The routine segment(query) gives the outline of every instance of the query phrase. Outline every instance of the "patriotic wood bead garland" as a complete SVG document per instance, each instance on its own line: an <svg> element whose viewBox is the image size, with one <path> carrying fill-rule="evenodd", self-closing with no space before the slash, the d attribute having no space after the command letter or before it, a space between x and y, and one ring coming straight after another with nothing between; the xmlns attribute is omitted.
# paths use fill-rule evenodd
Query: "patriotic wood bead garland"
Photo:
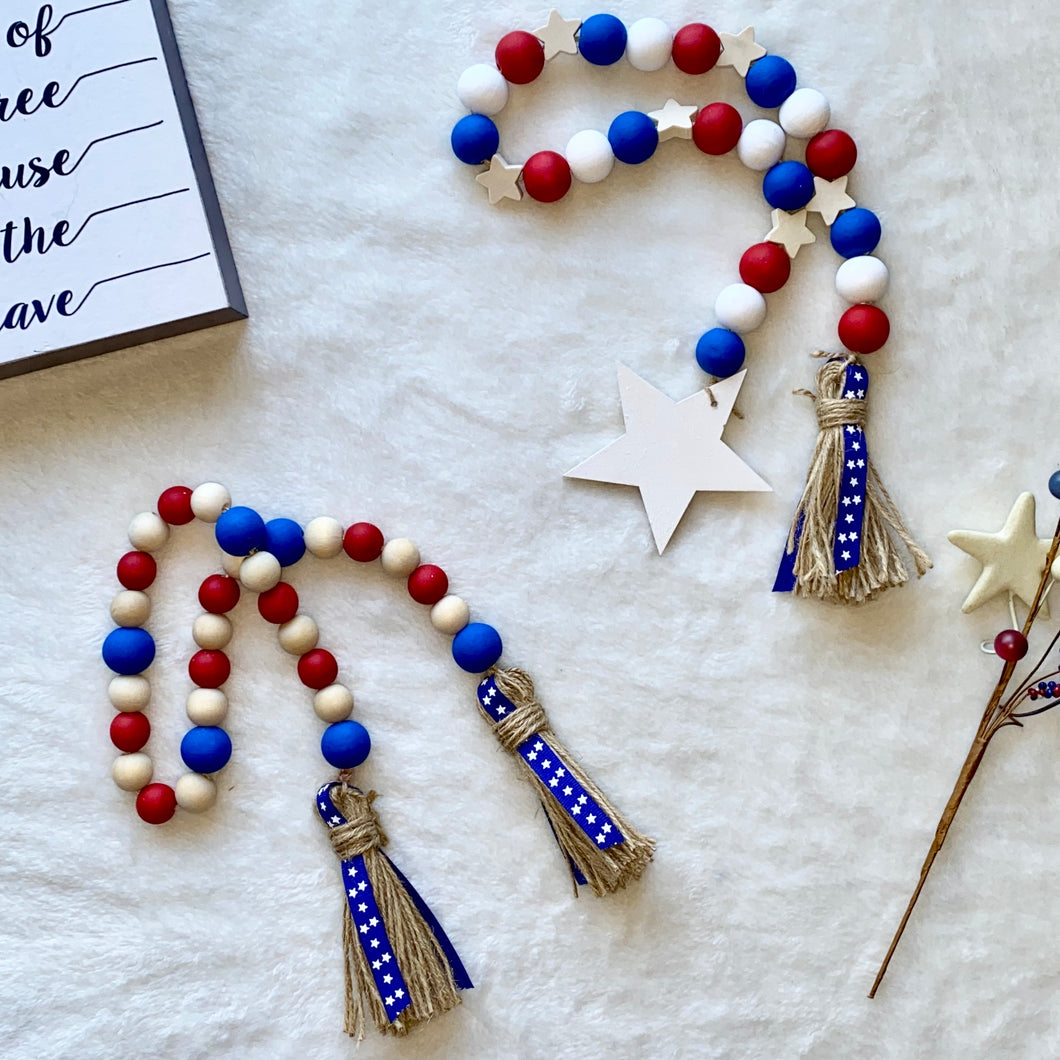
<svg viewBox="0 0 1060 1060"><path fill-rule="evenodd" d="M457 122L450 138L455 155L470 166L489 165L475 179L486 187L491 204L528 197L547 204L565 197L574 180L596 184L611 174L615 161L637 166L652 157L661 141L690 138L705 155L723 155L735 149L745 166L763 174L763 194L772 211L772 227L763 240L747 249L739 263L740 281L721 290L714 305L717 323L696 344L696 362L715 381L741 371L746 355L744 336L759 328L766 316L765 296L785 286L798 249L817 240L806 224L808 213L818 213L830 231L831 244L844 260L837 271L836 289L849 305L838 323L837 334L844 347L843 366L857 364L866 382L856 400L864 402L868 374L855 355L877 352L890 336L889 318L877 304L889 284L887 267L873 253L883 233L878 218L847 194L847 181L857 159L857 147L847 132L828 128L831 114L827 99L814 88L798 88L794 67L780 56L767 55L750 26L738 34L717 33L704 23L692 23L673 33L660 19L644 18L627 27L612 14L595 14L581 23L552 11L546 24L532 33L517 30L502 37L495 51L495 65L477 63L463 72L457 84L458 96L471 113ZM743 79L748 98L761 109L778 109L777 121L759 118L745 124L737 109L724 102L685 106L672 99L655 112L626 111L615 118L606 133L587 129L572 136L563 153L545 149L520 165L509 165L499 152L500 135L493 118L506 106L510 86L530 83L540 75L546 63L562 53L579 54L594 66L610 66L625 57L638 70L655 72L671 61L684 73L703 74L717 66L731 66ZM870 524L883 530L868 550L862 548L860 535L840 519L839 475L819 475L827 461L816 457L792 524L775 590L857 603L909 577L894 537L907 545L919 576L931 566L929 558L915 545L874 471L861 477L873 484L843 495L851 503L873 509ZM806 141L804 162L783 159L789 138ZM847 425L863 433L864 405L849 409ZM817 449L831 450L823 425ZM849 556L838 568L833 560L844 552Z"/></svg>
<svg viewBox="0 0 1060 1060"><path fill-rule="evenodd" d="M103 661L115 673L108 690L117 714L111 724L111 740L122 753L112 765L116 786L136 794L136 812L147 823L164 824L181 808L195 814L209 809L217 799L213 775L228 765L233 743L222 726L229 706L223 687L232 670L224 650L232 636L231 613L244 588L256 593L260 616L276 626L281 647L296 658L299 680L313 692L314 711L328 725L321 739L321 754L340 774L317 791L317 809L341 864L347 896L344 924L347 1033L363 1038L365 1010L382 1033L403 1034L416 1024L453 1007L472 984L448 938L426 904L381 849L388 843L372 805L376 793L365 794L348 782L371 751L368 730L350 718L355 703L350 689L338 681L338 660L320 645L316 622L301 610L298 592L281 576L308 551L323 559L345 554L358 563L380 562L385 572L404 582L412 599L428 607L434 628L452 637L453 660L468 673L484 674L478 690L479 707L503 747L514 755L535 785L576 884L588 884L601 896L642 875L655 845L626 822L557 739L525 673L497 667L503 647L499 633L490 625L471 621L467 602L448 592L448 579L441 567L421 563L418 548L406 539L386 540L374 524L356 523L344 530L336 520L322 516L303 528L288 518L265 522L254 509L232 506L228 490L215 482L191 490L180 485L162 492L155 511L135 516L128 531L133 550L120 558L116 571L122 588L110 605L116 627L103 641ZM155 657L154 639L143 627L150 615L149 589L158 573L154 554L166 544L171 528L198 520L214 525L226 573L207 576L197 594L203 611L192 626L197 649L187 668L195 686L186 703L193 726L181 741L181 756L189 771L172 786L154 781L152 760L144 751L152 729L145 713L151 690L145 674Z"/></svg>

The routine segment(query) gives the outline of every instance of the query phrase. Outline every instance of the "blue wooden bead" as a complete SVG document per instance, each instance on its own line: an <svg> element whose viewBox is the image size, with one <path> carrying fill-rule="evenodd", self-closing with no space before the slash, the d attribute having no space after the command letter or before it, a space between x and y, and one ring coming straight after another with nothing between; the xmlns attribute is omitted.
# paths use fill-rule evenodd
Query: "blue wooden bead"
<svg viewBox="0 0 1060 1060"><path fill-rule="evenodd" d="M777 108L792 94L796 85L796 72L788 61L776 55L767 55L752 64L749 69L745 81L745 88L750 99L757 105L765 109Z"/></svg>
<svg viewBox="0 0 1060 1060"><path fill-rule="evenodd" d="M1052 495L1060 500L1060 470L1052 474L1049 480L1048 487Z"/></svg>
<svg viewBox="0 0 1060 1060"><path fill-rule="evenodd" d="M871 254L880 240L882 231L879 219L872 211L860 207L856 207L840 213L830 228L830 237L833 248L844 258L851 258Z"/></svg>
<svg viewBox="0 0 1060 1060"><path fill-rule="evenodd" d="M633 165L642 163L653 155L658 145L658 133L655 124L646 113L635 111L627 111L617 116L610 124L607 137L616 158L625 163Z"/></svg>
<svg viewBox="0 0 1060 1060"><path fill-rule="evenodd" d="M493 121L484 115L478 114L469 114L456 123L452 131L451 138L452 149L459 160L470 165L476 165L489 161L499 148L499 132Z"/></svg>
<svg viewBox="0 0 1060 1060"><path fill-rule="evenodd" d="M223 551L234 556L244 556L255 550L262 549L265 544L266 536L264 519L250 507L235 506L221 513L216 523L215 534L217 542Z"/></svg>
<svg viewBox="0 0 1060 1060"><path fill-rule="evenodd" d="M232 751L231 739L223 728L212 726L198 726L189 730L183 738L180 747L181 756L186 766L194 772L205 774L219 771L229 762Z"/></svg>
<svg viewBox="0 0 1060 1060"><path fill-rule="evenodd" d="M469 673L478 674L484 672L497 662L502 652L502 640L496 629L486 623L470 623L454 636L452 647L453 657L458 666Z"/></svg>
<svg viewBox="0 0 1060 1060"><path fill-rule="evenodd" d="M273 554L279 562L281 567L287 567L296 563L304 556L306 549L303 531L300 525L293 520L285 518L276 518L265 524L265 550Z"/></svg>
<svg viewBox="0 0 1060 1060"><path fill-rule="evenodd" d="M797 161L782 161L771 167L763 179L763 195L771 207L791 212L799 210L806 206L815 195L813 175L806 165Z"/></svg>
<svg viewBox="0 0 1060 1060"><path fill-rule="evenodd" d="M371 741L368 732L364 726L354 720L345 720L328 726L321 737L321 753L328 763L338 769L352 769L362 764L368 758L371 748Z"/></svg>
<svg viewBox="0 0 1060 1060"><path fill-rule="evenodd" d="M116 628L105 638L102 648L102 654L105 664L114 672L123 675L133 675L140 674L150 666L155 656L155 644L151 635L144 629L138 627Z"/></svg>
<svg viewBox="0 0 1060 1060"><path fill-rule="evenodd" d="M696 347L696 360L702 370L707 374L725 379L741 369L745 358L745 345L740 335L725 328L713 328L701 336Z"/></svg>
<svg viewBox="0 0 1060 1060"><path fill-rule="evenodd" d="M578 48L583 57L592 64L602 66L612 65L622 57L625 51L627 40L627 31L623 23L614 15L604 13L591 16L582 23L578 39Z"/></svg>

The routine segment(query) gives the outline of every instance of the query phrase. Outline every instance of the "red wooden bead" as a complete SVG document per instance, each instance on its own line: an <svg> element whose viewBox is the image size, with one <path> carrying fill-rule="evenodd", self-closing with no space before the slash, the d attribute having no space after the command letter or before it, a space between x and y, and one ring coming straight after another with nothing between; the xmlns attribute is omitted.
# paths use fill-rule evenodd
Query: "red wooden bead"
<svg viewBox="0 0 1060 1060"><path fill-rule="evenodd" d="M417 567L408 578L408 590L413 599L420 604L429 605L435 604L445 596L448 590L448 578L444 571L436 565L427 564Z"/></svg>
<svg viewBox="0 0 1060 1060"><path fill-rule="evenodd" d="M685 73L697 75L708 71L714 67L721 53L721 42L716 32L710 27L701 23L692 23L681 28L674 36L672 47L672 58L678 69Z"/></svg>
<svg viewBox="0 0 1060 1060"><path fill-rule="evenodd" d="M197 686L205 688L217 688L224 684L230 675L231 669L230 662L224 652L217 650L200 650L191 657L188 668L189 674L192 680Z"/></svg>
<svg viewBox="0 0 1060 1060"><path fill-rule="evenodd" d="M522 177L525 190L530 197L540 202L549 203L557 201L563 197L569 189L572 181L570 168L565 158L559 153L552 151L540 151L531 156L523 166Z"/></svg>
<svg viewBox="0 0 1060 1060"><path fill-rule="evenodd" d="M855 142L847 133L836 129L820 132L808 142L805 153L806 164L813 174L829 181L835 180L851 171L857 161L857 150Z"/></svg>
<svg viewBox="0 0 1060 1060"><path fill-rule="evenodd" d="M110 724L110 737L115 747L124 752L129 753L139 751L148 741L150 734L150 723L146 716L140 712L117 713Z"/></svg>
<svg viewBox="0 0 1060 1060"><path fill-rule="evenodd" d="M266 621L279 625L286 622L295 617L298 612L299 600L297 592L289 583L280 582L271 589L259 594L257 604L259 612Z"/></svg>
<svg viewBox="0 0 1060 1060"><path fill-rule="evenodd" d="M1028 642L1026 638L1019 630L1009 629L1001 632L995 637L994 644L995 651L1000 658L1007 662L1015 662L1024 657L1028 650Z"/></svg>
<svg viewBox="0 0 1060 1060"><path fill-rule="evenodd" d="M790 278L791 260L783 246L769 242L763 242L749 247L740 260L739 271L744 282L764 294L778 291Z"/></svg>
<svg viewBox="0 0 1060 1060"><path fill-rule="evenodd" d="M147 588L154 582L157 572L157 566L153 557L148 553L140 551L131 551L122 556L117 565L117 577L120 583L124 588L132 590L142 590Z"/></svg>
<svg viewBox="0 0 1060 1060"><path fill-rule="evenodd" d="M192 489L184 486L174 486L164 491L158 499L157 504L158 513L165 522L172 525L184 525L194 520L194 513L191 506Z"/></svg>
<svg viewBox="0 0 1060 1060"><path fill-rule="evenodd" d="M865 354L875 352L885 344L889 336L890 326L886 314L875 305L859 304L850 307L841 317L838 326L839 339L849 350Z"/></svg>
<svg viewBox="0 0 1060 1060"><path fill-rule="evenodd" d="M378 558L382 551L384 543L383 533L375 526L366 522L360 522L352 525L344 532L343 547L346 553L353 559L359 562L369 562Z"/></svg>
<svg viewBox="0 0 1060 1060"><path fill-rule="evenodd" d="M710 155L719 156L731 151L738 143L742 130L742 119L738 111L727 103L715 102L701 109L693 123L692 134L693 141L700 150Z"/></svg>
<svg viewBox="0 0 1060 1060"><path fill-rule="evenodd" d="M544 49L542 43L531 33L524 31L512 31L500 39L495 50L495 61L500 71L507 81L516 84L527 84L535 80L540 74L544 66Z"/></svg>
<svg viewBox="0 0 1060 1060"><path fill-rule="evenodd" d="M303 684L310 688L317 690L327 687L335 682L338 672L337 662L331 653L323 649L318 648L305 653L300 657L297 665L298 675Z"/></svg>
<svg viewBox="0 0 1060 1060"><path fill-rule="evenodd" d="M176 807L176 798L174 790L168 784L158 783L153 783L148 785L139 792L136 799L136 810L141 819L148 823L155 824L161 824L168 821L173 817Z"/></svg>
<svg viewBox="0 0 1060 1060"><path fill-rule="evenodd" d="M240 587L237 580L226 575L216 574L207 577L201 584L198 593L198 601L205 611L216 614L223 614L233 609L239 601L240 595Z"/></svg>

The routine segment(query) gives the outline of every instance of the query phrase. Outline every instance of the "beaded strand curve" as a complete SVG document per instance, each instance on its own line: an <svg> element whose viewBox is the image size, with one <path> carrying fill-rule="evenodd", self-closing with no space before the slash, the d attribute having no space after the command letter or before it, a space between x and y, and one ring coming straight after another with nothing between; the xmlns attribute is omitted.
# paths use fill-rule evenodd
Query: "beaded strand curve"
<svg viewBox="0 0 1060 1060"><path fill-rule="evenodd" d="M790 262L802 247L817 239L806 226L808 212L818 212L829 229L832 246L844 260L836 274L836 290L849 305L836 328L842 345L859 355L876 352L888 341L889 317L876 305L889 284L887 266L873 254L882 233L879 219L847 195L847 181L857 159L857 146L847 132L827 128L831 115L827 99L814 88L796 88L796 71L786 59L766 53L749 26L738 34L717 33L704 23L692 23L673 33L661 19L644 18L627 27L612 14L596 14L582 22L566 19L553 9L546 25L531 33L517 30L504 36L495 50L495 64L471 65L458 79L457 94L472 113L457 121L450 138L455 155L465 164L489 167L475 178L488 189L490 203L522 199L521 185L529 197L545 204L560 200L575 180L595 184L610 175L616 159L631 166L646 162L667 138L691 139L705 155L723 155L735 149L744 166L763 174L763 194L772 211L772 227L763 241L750 247L739 260L740 283L728 284L715 299L716 326L703 333L696 344L696 362L710 376L721 379L741 370L747 352L743 336L757 329L766 317L765 295L781 289L790 277ZM563 152L539 151L521 165L509 165L498 152L501 136L493 119L507 104L510 84L525 85L539 77L546 63L562 53L581 54L591 65L610 66L624 57L638 70L655 72L672 60L681 72L698 75L719 66L732 66L743 79L748 98L759 108L778 111L776 122L758 117L746 124L733 106L719 101L701 107L683 106L672 99L656 112L627 111L613 119L606 135L595 129L575 133ZM804 161L782 160L789 138L806 141Z"/></svg>

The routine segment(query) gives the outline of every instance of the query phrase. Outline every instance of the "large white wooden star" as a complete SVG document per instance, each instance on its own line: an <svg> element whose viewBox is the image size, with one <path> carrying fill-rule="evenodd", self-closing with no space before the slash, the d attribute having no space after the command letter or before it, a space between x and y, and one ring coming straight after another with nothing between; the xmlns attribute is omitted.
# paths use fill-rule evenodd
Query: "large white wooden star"
<svg viewBox="0 0 1060 1060"><path fill-rule="evenodd" d="M692 105L682 105L672 98L667 101L662 109L647 114L656 123L659 140L663 142L673 138L691 139L693 119L699 107Z"/></svg>
<svg viewBox="0 0 1060 1060"><path fill-rule="evenodd" d="M746 373L740 372L697 393L676 402L621 364L617 370L626 433L566 473L565 477L638 486L659 554L663 552L696 491L771 491L770 487L720 439Z"/></svg>
<svg viewBox="0 0 1060 1060"><path fill-rule="evenodd" d="M558 11L554 9L550 11L546 25L533 31L533 35L541 41L544 47L544 58L549 61L558 53L577 54L576 34L581 25L581 21L564 19Z"/></svg>
<svg viewBox="0 0 1060 1060"><path fill-rule="evenodd" d="M801 246L815 243L816 237L806 226L807 210L802 210L792 213L777 209L772 209L771 216L773 227L764 239L768 241L783 245L790 257L795 258Z"/></svg>
<svg viewBox="0 0 1060 1060"><path fill-rule="evenodd" d="M1036 593L1044 569L1051 541L1037 538L1035 523L1035 500L1033 494L1026 492L1018 497L1002 529L996 533L956 530L947 534L950 542L982 563L982 572L962 606L962 611L968 613L1000 594L1008 592L1013 594L1029 607ZM1049 612L1043 607L1043 616Z"/></svg>
<svg viewBox="0 0 1060 1060"><path fill-rule="evenodd" d="M766 49L755 41L753 27L747 27L735 35L723 32L719 34L723 49L716 66L732 66L741 77L745 77L752 62L766 54Z"/></svg>
<svg viewBox="0 0 1060 1060"><path fill-rule="evenodd" d="M827 225L834 223L839 213L856 205L855 200L848 195L846 189L848 177L844 175L833 181L828 181L816 176L814 178L815 195L806 208L808 212L818 212Z"/></svg>
<svg viewBox="0 0 1060 1060"><path fill-rule="evenodd" d="M522 170L521 166L508 164L498 153L490 159L489 169L477 175L475 181L487 188L490 204L496 204L506 198L521 201L522 194L517 183Z"/></svg>

